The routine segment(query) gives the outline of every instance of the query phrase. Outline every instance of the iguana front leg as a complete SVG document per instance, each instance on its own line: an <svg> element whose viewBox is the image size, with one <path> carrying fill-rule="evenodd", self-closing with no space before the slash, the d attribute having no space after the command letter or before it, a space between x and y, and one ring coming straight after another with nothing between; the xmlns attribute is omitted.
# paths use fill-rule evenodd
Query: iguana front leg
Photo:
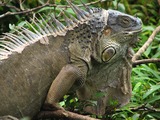
<svg viewBox="0 0 160 120"><path fill-rule="evenodd" d="M51 85L51 86L48 93L45 101L45 105L50 105L55 108L57 109L61 109L63 108L58 105L59 100L66 94L73 85L75 82L76 81L80 81L80 83L84 83L82 82L83 80L82 73L80 71L76 66L69 64L65 66L64 66Z"/></svg>

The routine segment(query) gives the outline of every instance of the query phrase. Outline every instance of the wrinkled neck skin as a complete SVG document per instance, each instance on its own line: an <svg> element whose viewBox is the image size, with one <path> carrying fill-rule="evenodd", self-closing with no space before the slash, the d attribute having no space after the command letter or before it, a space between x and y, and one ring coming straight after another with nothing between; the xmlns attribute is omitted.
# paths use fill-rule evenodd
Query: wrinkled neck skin
<svg viewBox="0 0 160 120"><path fill-rule="evenodd" d="M102 36L101 42L99 42L100 44L100 48L99 50L100 52L98 56L101 56L101 52L104 48L112 46L116 51L116 53L108 62L104 63L101 59L100 57L98 62L94 57L92 63L92 68L88 73L87 79L86 81L86 85L89 90L90 91L88 95L90 100L92 100L96 102L96 114L98 114L103 115L106 111L107 110L112 110L115 108L120 107L128 103L129 103L131 96L131 89L132 89L130 80L131 70L132 68L131 63L131 59L128 54L129 48L130 50L129 43L125 42L120 43L119 40L117 43L117 40L123 39L123 35L113 35L113 36L106 38Z"/></svg>

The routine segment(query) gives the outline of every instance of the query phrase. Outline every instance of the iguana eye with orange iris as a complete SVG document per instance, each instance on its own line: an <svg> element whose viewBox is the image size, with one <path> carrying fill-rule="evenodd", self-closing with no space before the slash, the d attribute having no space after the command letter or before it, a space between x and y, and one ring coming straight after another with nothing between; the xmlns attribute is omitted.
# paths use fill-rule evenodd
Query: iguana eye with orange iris
<svg viewBox="0 0 160 120"><path fill-rule="evenodd" d="M115 49L113 47L110 47L106 48L102 53L102 57L101 55L102 58L103 63L104 62L108 62L116 53Z"/></svg>

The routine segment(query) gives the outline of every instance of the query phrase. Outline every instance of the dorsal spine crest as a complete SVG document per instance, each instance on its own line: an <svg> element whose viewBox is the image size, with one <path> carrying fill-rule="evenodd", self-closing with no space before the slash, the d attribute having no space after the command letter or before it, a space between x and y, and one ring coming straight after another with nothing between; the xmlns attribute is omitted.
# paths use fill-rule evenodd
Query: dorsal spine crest
<svg viewBox="0 0 160 120"><path fill-rule="evenodd" d="M92 19L92 14L93 14L100 11L91 9L89 7L83 6L88 10L86 11L85 11L81 9L72 3L68 0L67 1L68 3L72 9L75 13L77 17L77 18L69 14L69 17L63 12L65 20L67 25L63 25L58 19L57 20L53 14L49 15L50 19L46 20L44 19L48 17L45 15L44 14L45 18L40 15L39 15L41 19L40 21L36 16L34 20L32 18L33 25L27 21L26 20L26 24L33 30L30 30L24 27L16 27L15 29L15 33L4 33L3 41L2 39L0 42L0 61L6 59L14 52L21 53L24 49L25 47L35 43L35 42L40 41L40 43L45 44L49 44L48 36L55 36L53 37L60 36L65 36L67 32L67 31L72 30L80 24L88 23L89 20Z"/></svg>

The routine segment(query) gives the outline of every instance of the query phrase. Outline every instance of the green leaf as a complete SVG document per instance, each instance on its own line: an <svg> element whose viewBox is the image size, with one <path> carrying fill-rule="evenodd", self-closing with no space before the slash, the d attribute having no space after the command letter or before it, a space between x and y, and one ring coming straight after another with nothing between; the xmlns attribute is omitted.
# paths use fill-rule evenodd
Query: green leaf
<svg viewBox="0 0 160 120"><path fill-rule="evenodd" d="M18 26L21 27L25 25L26 24L28 23L25 21L23 21L19 23Z"/></svg>
<svg viewBox="0 0 160 120"><path fill-rule="evenodd" d="M64 103L66 102L62 101L58 103L60 104L60 106L62 107L66 104Z"/></svg>
<svg viewBox="0 0 160 120"><path fill-rule="evenodd" d="M52 7L43 7L43 8L37 11L37 13L44 11L50 10L54 10L56 8Z"/></svg>
<svg viewBox="0 0 160 120"><path fill-rule="evenodd" d="M106 94L103 92L96 92L95 97L98 98L102 97Z"/></svg>
<svg viewBox="0 0 160 120"><path fill-rule="evenodd" d="M148 114L154 117L155 118L151 120L159 120L160 118L160 113L158 112L154 112L156 113L150 113Z"/></svg>
<svg viewBox="0 0 160 120"><path fill-rule="evenodd" d="M155 27L153 26L143 26L143 31L154 31Z"/></svg>
<svg viewBox="0 0 160 120"><path fill-rule="evenodd" d="M19 120L31 120L31 118L29 117L24 117Z"/></svg>
<svg viewBox="0 0 160 120"><path fill-rule="evenodd" d="M151 99L146 100L146 103L153 103L157 101L158 100L160 100L160 96L158 95L156 96L149 98Z"/></svg>
<svg viewBox="0 0 160 120"><path fill-rule="evenodd" d="M152 75L154 75L159 81L160 79L160 72L156 71L152 69L146 65L142 65L144 68L144 70L150 73L152 73Z"/></svg>
<svg viewBox="0 0 160 120"><path fill-rule="evenodd" d="M152 47L152 45L150 45L144 53L147 58L148 58L149 53L150 54Z"/></svg>
<svg viewBox="0 0 160 120"><path fill-rule="evenodd" d="M60 3L61 1L62 0L57 0L55 1Z"/></svg>
<svg viewBox="0 0 160 120"><path fill-rule="evenodd" d="M15 28L15 24L9 24L9 27L11 30Z"/></svg>
<svg viewBox="0 0 160 120"><path fill-rule="evenodd" d="M139 90L139 87L143 84L140 82L138 82L134 87L133 91L135 92Z"/></svg>
<svg viewBox="0 0 160 120"><path fill-rule="evenodd" d="M146 92L143 96L143 99L147 98L148 96L157 90L160 89L160 85L155 85L151 86L151 89Z"/></svg>
<svg viewBox="0 0 160 120"><path fill-rule="evenodd" d="M132 116L132 120L139 120L139 118L140 114L136 113Z"/></svg>

